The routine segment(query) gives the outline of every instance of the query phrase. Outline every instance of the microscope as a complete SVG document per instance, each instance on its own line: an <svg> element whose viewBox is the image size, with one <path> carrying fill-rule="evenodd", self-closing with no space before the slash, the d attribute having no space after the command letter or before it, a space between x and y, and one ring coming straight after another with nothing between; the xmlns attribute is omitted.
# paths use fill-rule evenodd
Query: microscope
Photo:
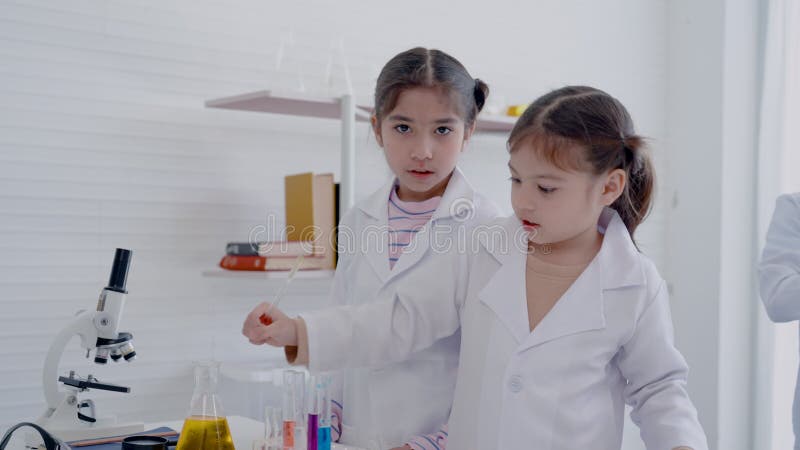
<svg viewBox="0 0 800 450"><path fill-rule="evenodd" d="M55 336L47 354L43 371L43 386L48 410L35 422L51 434L63 441L70 441L137 433L144 431L143 423L118 423L115 417L98 417L95 413L95 405L91 399L79 399L78 394L93 389L129 393L131 388L101 382L91 375L81 377L71 370L67 376L58 376L58 366L67 343L76 333L80 338L80 346L85 349L87 359L95 349L94 363L107 364L109 356L115 363L122 359L129 362L135 359L136 353L132 344L132 334L118 331L127 293L126 282L132 254L130 250L117 248L108 285L101 292L96 309L92 311L79 311L75 318ZM64 389L59 391L59 382Z"/></svg>

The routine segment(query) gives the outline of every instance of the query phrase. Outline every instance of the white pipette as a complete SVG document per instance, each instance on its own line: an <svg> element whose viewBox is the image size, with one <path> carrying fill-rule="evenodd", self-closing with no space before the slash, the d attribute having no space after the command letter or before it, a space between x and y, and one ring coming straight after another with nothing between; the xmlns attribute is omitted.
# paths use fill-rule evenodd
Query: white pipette
<svg viewBox="0 0 800 450"><path fill-rule="evenodd" d="M286 292L290 284L303 261L304 256L300 254L297 258L284 284L280 290L276 295L273 301L268 308L266 312L259 317L260 322L265 325L269 325L273 322L270 314L273 308L277 306L285 295Z"/></svg>

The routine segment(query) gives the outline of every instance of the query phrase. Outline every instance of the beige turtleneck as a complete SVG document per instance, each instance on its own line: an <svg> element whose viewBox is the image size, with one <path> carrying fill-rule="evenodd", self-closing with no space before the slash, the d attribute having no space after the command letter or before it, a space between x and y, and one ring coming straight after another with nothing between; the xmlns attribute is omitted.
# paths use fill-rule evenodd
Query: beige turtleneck
<svg viewBox="0 0 800 450"><path fill-rule="evenodd" d="M532 332L588 265L589 262L573 265L563 265L555 264L546 260L546 255L538 255L534 252L528 252L526 266L526 291L529 327Z"/></svg>

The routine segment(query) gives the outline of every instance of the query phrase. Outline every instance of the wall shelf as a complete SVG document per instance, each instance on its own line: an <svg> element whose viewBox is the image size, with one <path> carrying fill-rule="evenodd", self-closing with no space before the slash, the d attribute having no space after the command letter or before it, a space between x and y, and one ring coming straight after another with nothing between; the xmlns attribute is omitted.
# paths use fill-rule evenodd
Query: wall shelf
<svg viewBox="0 0 800 450"><path fill-rule="evenodd" d="M341 100L337 98L328 98L299 95L282 95L265 90L216 99L206 101L205 107L269 113L307 117L341 119ZM483 114L478 117L476 130L480 132L510 132L517 118L505 116L494 116ZM372 111L372 106L356 105L356 121L367 122Z"/></svg>
<svg viewBox="0 0 800 450"><path fill-rule="evenodd" d="M244 279L286 280L290 271L243 271L220 269L207 270L202 272L202 277L213 278ZM305 270L296 272L295 279L316 279L323 280L328 279L333 280L334 270Z"/></svg>

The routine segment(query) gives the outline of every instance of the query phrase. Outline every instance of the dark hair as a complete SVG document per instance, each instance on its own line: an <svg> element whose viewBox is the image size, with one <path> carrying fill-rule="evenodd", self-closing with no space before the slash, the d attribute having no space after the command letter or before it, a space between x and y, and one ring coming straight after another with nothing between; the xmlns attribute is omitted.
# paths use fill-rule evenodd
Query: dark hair
<svg viewBox="0 0 800 450"><path fill-rule="evenodd" d="M619 213L631 236L650 211L655 179L654 167L645 145L644 138L635 133L633 122L626 108L615 98L599 89L583 86L568 86L551 92L539 98L527 108L516 123L508 140L509 152L515 152L523 142L528 144L541 156L561 168L589 171L599 175L615 169L623 169L628 176L623 194L610 206Z"/></svg>
<svg viewBox="0 0 800 450"><path fill-rule="evenodd" d="M399 96L406 89L417 87L440 87L456 99L463 119L467 127L471 126L484 105L489 92L488 86L481 80L472 78L464 66L457 60L443 51L416 47L398 54L388 61L378 76L375 92L375 114L378 122L395 107Z"/></svg>

